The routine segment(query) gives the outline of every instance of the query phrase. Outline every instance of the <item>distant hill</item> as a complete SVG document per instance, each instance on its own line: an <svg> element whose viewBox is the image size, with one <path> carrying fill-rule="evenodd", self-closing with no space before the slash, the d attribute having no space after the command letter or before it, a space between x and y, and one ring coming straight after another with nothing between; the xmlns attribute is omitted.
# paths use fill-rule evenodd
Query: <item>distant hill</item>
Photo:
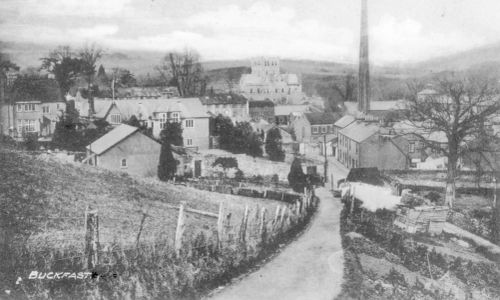
<svg viewBox="0 0 500 300"><path fill-rule="evenodd" d="M433 58L425 61L410 65L408 67L421 73L437 73L445 71L456 71L482 67L490 67L493 65L500 66L500 43L496 43L450 55Z"/></svg>
<svg viewBox="0 0 500 300"><path fill-rule="evenodd" d="M500 42L454 54L438 57L412 64L390 64L382 66L372 65L372 74L378 77L401 78L426 75L445 71L462 70L474 67L485 67L500 66ZM115 67L127 68L137 76L143 76L147 74L156 74L155 68L159 65L165 54L164 52L113 50L105 49L105 54L100 62L108 69ZM282 69L287 72L305 75L324 76L330 76L341 75L346 72L356 72L358 66L353 63L341 62L306 60L282 59L281 64ZM13 61L23 68L40 66L40 58L48 54L56 46L39 45L32 43L10 43L0 42L0 49L10 55ZM215 70L222 70L234 68L250 67L250 59L240 59L238 60L225 60L207 61L201 62L207 71Z"/></svg>

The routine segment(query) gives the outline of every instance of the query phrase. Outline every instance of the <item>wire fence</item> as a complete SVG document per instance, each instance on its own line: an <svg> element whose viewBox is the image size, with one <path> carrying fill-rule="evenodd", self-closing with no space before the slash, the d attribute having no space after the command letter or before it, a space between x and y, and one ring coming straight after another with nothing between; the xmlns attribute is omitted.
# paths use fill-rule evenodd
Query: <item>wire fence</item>
<svg viewBox="0 0 500 300"><path fill-rule="evenodd" d="M210 256L225 250L234 248L240 251L257 255L264 246L282 238L297 225L303 223L313 211L316 205L312 191L307 191L293 202L285 202L277 205L275 211L269 211L265 208L246 206L243 215L234 211L221 201L218 213L193 209L182 203L178 206L168 205L167 208L178 210L176 223L154 214L139 210L136 214L126 219L113 216L99 215L99 211L87 208L84 215L79 217L65 215L34 218L46 226L41 234L33 238L35 242L45 243L45 250L39 247L30 249L29 255L34 257L35 264L54 265L80 265L90 269L103 265L112 265L120 258L129 256L156 259L163 257L174 257L188 261L194 258ZM77 229L55 236L51 234L51 228L54 232L57 228L46 225L59 220L78 224ZM188 215L207 219L206 223L211 225L200 228L195 224L189 224L191 219ZM116 238L118 232L117 224L122 226L129 234L126 240ZM66 244L70 245L69 250L56 248ZM191 226L195 230L185 230Z"/></svg>

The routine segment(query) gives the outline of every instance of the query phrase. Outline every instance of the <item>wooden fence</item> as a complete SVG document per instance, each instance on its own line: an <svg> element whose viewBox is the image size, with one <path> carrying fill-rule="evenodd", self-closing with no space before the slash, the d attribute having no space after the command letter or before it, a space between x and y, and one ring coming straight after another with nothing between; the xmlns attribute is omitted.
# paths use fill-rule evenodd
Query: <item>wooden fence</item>
<svg viewBox="0 0 500 300"><path fill-rule="evenodd" d="M227 194L231 194L256 198L260 198L269 199L286 202L292 204L303 197L299 194L284 190L277 190L273 189L269 186L259 186L241 182L234 182L222 180L199 180L197 181L188 181L186 185L197 189Z"/></svg>
<svg viewBox="0 0 500 300"><path fill-rule="evenodd" d="M294 202L277 205L275 211L269 211L265 208L257 206L252 209L247 205L240 220L234 218L235 213L231 212L227 203L221 202L218 213L208 212L189 208L187 203L183 202L178 206L171 205L168 207L178 210L178 214L173 247L170 248L178 258L189 259L189 255L201 248L210 248L219 251L229 247L238 247L239 251L245 253L258 247L262 250L266 245L281 240L293 229L298 225L304 224L316 207L317 203L312 191L306 190L304 194ZM85 213L85 237L84 256L61 258L57 260L83 258L83 265L90 271L102 263L102 256L109 256L109 251L104 250L100 243L99 226L99 212L88 207ZM203 245L197 244L189 237L185 235L187 216L188 212L217 220L215 242L206 241ZM144 213L140 225L136 239L135 249L142 248L141 235L144 223L148 215ZM111 252L130 250L135 248L119 249Z"/></svg>

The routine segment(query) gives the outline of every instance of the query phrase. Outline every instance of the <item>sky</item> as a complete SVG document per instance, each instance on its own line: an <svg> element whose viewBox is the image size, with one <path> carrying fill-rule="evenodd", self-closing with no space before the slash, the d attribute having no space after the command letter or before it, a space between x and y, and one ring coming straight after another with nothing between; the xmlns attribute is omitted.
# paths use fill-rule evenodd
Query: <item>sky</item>
<svg viewBox="0 0 500 300"><path fill-rule="evenodd" d="M356 62L359 46L360 0L275 0L269 1L215 0L0 0L0 41L30 43L48 45L70 45L74 47L95 43L110 51L133 50L163 52L193 48L199 52L203 60L245 59L255 56L278 56L284 58L322 60L342 62ZM453 53L500 41L500 0L368 0L370 35L370 57L376 63L415 62Z"/></svg>

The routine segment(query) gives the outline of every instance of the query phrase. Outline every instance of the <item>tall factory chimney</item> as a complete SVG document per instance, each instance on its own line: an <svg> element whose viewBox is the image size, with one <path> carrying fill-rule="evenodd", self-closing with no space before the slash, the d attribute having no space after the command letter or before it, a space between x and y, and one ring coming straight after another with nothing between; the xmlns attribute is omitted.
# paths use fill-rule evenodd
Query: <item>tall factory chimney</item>
<svg viewBox="0 0 500 300"><path fill-rule="evenodd" d="M368 25L367 4L367 0L361 0L362 2L361 22L360 49L359 57L358 94L358 110L364 114L368 114L370 110L370 85L369 62L369 48Z"/></svg>

